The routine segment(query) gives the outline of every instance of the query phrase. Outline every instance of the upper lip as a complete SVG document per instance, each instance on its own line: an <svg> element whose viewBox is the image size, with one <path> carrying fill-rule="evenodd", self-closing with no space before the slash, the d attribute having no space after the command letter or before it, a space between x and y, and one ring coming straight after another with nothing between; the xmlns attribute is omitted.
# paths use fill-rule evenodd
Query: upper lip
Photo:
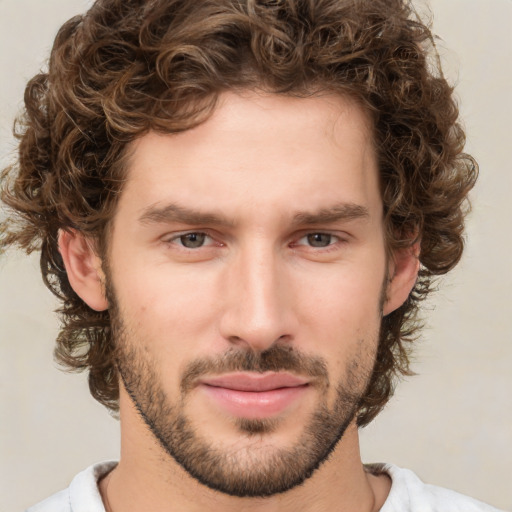
<svg viewBox="0 0 512 512"><path fill-rule="evenodd" d="M308 379L283 372L268 372L264 373L234 373L200 379L202 384L214 387L220 387L240 391L247 391L260 392L289 387L298 387L308 384Z"/></svg>

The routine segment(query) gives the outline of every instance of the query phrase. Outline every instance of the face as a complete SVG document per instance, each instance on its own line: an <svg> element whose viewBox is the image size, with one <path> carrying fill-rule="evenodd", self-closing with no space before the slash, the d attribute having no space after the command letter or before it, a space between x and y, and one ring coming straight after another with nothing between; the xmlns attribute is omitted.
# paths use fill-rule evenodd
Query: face
<svg viewBox="0 0 512 512"><path fill-rule="evenodd" d="M263 496L285 491L307 479L332 451L355 416L359 400L365 391L375 359L387 271L377 170L368 121L360 108L345 98L329 96L300 99L268 94L224 94L212 118L195 129L172 135L149 133L133 144L126 182L114 220L106 274L122 387L164 451L201 483L225 493L240 496Z"/></svg>

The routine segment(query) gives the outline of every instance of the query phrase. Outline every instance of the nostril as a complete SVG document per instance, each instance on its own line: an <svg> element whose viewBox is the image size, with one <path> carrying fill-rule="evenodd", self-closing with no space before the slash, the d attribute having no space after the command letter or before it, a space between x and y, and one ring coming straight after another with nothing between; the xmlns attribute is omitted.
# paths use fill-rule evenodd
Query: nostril
<svg viewBox="0 0 512 512"><path fill-rule="evenodd" d="M243 339L238 336L229 336L228 341L233 344L237 345L243 343Z"/></svg>

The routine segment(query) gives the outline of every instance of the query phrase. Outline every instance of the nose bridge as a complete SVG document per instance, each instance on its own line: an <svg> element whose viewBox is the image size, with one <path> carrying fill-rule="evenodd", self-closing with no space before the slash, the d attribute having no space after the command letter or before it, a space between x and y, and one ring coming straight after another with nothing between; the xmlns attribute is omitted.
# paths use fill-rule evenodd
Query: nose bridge
<svg viewBox="0 0 512 512"><path fill-rule="evenodd" d="M278 255L270 243L260 239L246 244L241 248L230 266L225 293L228 298L224 314L223 333L230 341L249 345L255 350L265 350L278 340L291 335L286 324L289 314L282 268Z"/></svg>

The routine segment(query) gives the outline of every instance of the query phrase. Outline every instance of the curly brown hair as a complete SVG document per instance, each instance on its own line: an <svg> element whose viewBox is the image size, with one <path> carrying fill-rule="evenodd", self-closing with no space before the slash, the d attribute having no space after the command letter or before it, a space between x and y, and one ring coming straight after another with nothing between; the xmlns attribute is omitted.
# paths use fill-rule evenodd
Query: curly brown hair
<svg viewBox="0 0 512 512"><path fill-rule="evenodd" d="M373 121L385 214L386 235L389 252L421 241L420 275L405 305L383 318L378 355L372 378L356 417L360 426L368 424L391 397L396 377L410 373L408 356L420 324L417 318L418 304L431 291L433 279L455 267L463 251L463 223L467 208L467 195L477 177L477 164L463 150L465 135L457 121L458 111L451 86L446 81L435 58L434 37L407 0L172 0L98 0L85 15L72 18L60 28L52 50L47 72L38 74L28 83L25 93L25 109L14 129L19 141L19 161L3 171L1 197L11 213L0 225L0 251L13 244L28 252L41 249L41 269L45 284L63 302L59 311L63 322L55 352L57 360L69 369L88 370L91 395L114 411L118 406L118 378L114 362L109 311L94 312L77 295L69 284L57 243L59 230L75 229L96 241L103 255L108 242L107 231L123 186L126 145L151 130L169 133L186 130L205 120L213 111L219 94L228 89L262 89L279 94L305 96L325 91L357 99Z"/></svg>

